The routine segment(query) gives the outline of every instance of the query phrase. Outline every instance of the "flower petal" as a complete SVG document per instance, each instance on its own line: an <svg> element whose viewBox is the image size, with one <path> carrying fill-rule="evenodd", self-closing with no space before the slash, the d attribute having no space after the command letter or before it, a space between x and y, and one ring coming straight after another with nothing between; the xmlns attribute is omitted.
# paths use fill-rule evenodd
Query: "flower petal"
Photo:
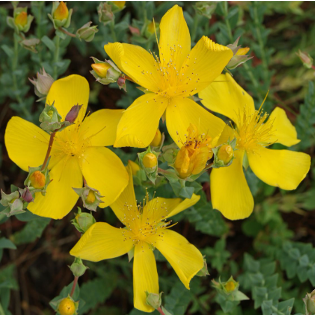
<svg viewBox="0 0 315 315"><path fill-rule="evenodd" d="M201 106L195 102L188 98L177 97L172 99L169 105L166 110L166 122L168 131L171 136L176 144L181 147L186 140L187 130L190 124L194 124L198 129L200 133L204 133L213 138L214 138L220 134L225 126L225 123L220 119L212 114Z"/></svg>
<svg viewBox="0 0 315 315"><path fill-rule="evenodd" d="M191 49L191 40L190 35L186 21L185 21L182 8L175 4L171 9L167 11L165 15L162 17L160 25L160 35L159 48L160 60L162 65L166 65L170 62L179 70L186 59Z"/></svg>
<svg viewBox="0 0 315 315"><path fill-rule="evenodd" d="M81 188L82 186L82 174L77 159L73 157L65 157L50 170L50 179L52 180L47 187L46 193L45 197L39 192L35 194L34 202L32 202L28 205L28 209L33 213L40 216L55 219L61 219L69 213L75 205L79 197L74 191L72 187Z"/></svg>
<svg viewBox="0 0 315 315"><path fill-rule="evenodd" d="M5 133L5 143L8 154L11 160L15 163L22 169L25 171L28 171L28 167L36 167L42 165L48 148L49 135L41 129L35 125L19 117L16 116L11 118L7 125Z"/></svg>
<svg viewBox="0 0 315 315"><path fill-rule="evenodd" d="M115 43L109 43L104 46L105 51L118 67L122 71L130 77L136 83L153 92L158 92L160 84L160 75L158 71L157 63L153 56L143 48L139 46L128 44L122 44L117 42Z"/></svg>
<svg viewBox="0 0 315 315"><path fill-rule="evenodd" d="M132 249L133 245L133 241L127 237L126 237L129 232L128 230L120 228L116 228L106 223L102 222L99 222L92 225L82 236L75 246L70 250L70 255L86 260L90 261L97 262L101 260L114 258L125 254Z"/></svg>
<svg viewBox="0 0 315 315"><path fill-rule="evenodd" d="M89 98L89 85L86 79L79 75L71 75L64 78L55 81L52 85L47 96L46 100L46 104L51 105L53 102L58 112L62 116L62 120L64 120L67 114L74 105L83 105L75 122L81 122L86 112L87 107Z"/></svg>
<svg viewBox="0 0 315 315"><path fill-rule="evenodd" d="M237 124L240 112L243 112L244 108L248 108L250 111L254 112L255 108L253 98L239 85L236 82L231 76L232 75L228 74L222 74L212 83L207 87L200 92L199 93L199 97L202 99L201 102L204 106L229 118Z"/></svg>
<svg viewBox="0 0 315 315"><path fill-rule="evenodd" d="M107 148L103 147L90 147L85 151L84 156L81 160L81 164L82 172L88 186L98 190L103 197L102 202L99 206L103 208L109 205L115 201L124 189L128 183L128 175L123 164L117 155Z"/></svg>
<svg viewBox="0 0 315 315"><path fill-rule="evenodd" d="M122 223L126 225L127 224L124 219L125 217L126 212L134 211L135 215L132 217L136 217L138 213L137 203L136 201L133 183L133 178L132 169L129 163L127 167L127 169L126 167L129 177L129 181L127 186L126 187L116 200L115 202L110 205L111 208L114 212L116 216Z"/></svg>
<svg viewBox="0 0 315 315"><path fill-rule="evenodd" d="M117 110L103 109L95 112L89 116L84 119L80 128L80 137L85 139L90 138L90 146L110 146L114 144L116 138L116 134L117 126L123 114L124 110Z"/></svg>
<svg viewBox="0 0 315 315"><path fill-rule="evenodd" d="M134 307L144 312L152 312L154 309L146 303L146 291L152 293L159 294L158 274L157 271L155 258L152 250L148 244L144 242L139 242L135 247L134 253L133 276L134 300Z"/></svg>
<svg viewBox="0 0 315 315"><path fill-rule="evenodd" d="M211 173L210 180L211 196L213 208L218 210L227 218L231 220L236 220L246 218L252 213L254 205L254 201L246 180L243 170L242 164L244 151L234 151L235 155L235 158L230 166L221 168L213 169Z"/></svg>
<svg viewBox="0 0 315 315"><path fill-rule="evenodd" d="M153 241L153 245L159 250L168 261L171 265L180 279L187 289L189 289L189 284L192 278L202 269L204 264L202 255L198 249L195 246L188 242L188 240L181 235L171 230L164 230L162 237L158 237Z"/></svg>
<svg viewBox="0 0 315 315"><path fill-rule="evenodd" d="M213 81L219 76L233 55L232 51L227 47L215 43L205 36L203 36L198 42L192 50L181 70L180 76L182 82L178 87L181 91L185 91L184 95L193 95L203 90Z"/></svg>
<svg viewBox="0 0 315 315"><path fill-rule="evenodd" d="M291 146L296 144L300 142L300 141L297 137L297 133L295 128L290 121L287 116L285 111L282 108L276 107L271 114L269 118L269 120L273 121L272 125L273 125L272 131L271 132L273 135L273 140L270 141L280 143L286 146Z"/></svg>
<svg viewBox="0 0 315 315"><path fill-rule="evenodd" d="M248 154L249 165L256 176L269 185L279 187L286 190L291 190L296 189L300 182L304 179L310 168L311 159L310 156L304 153L285 150L273 150L262 147L258 152Z"/></svg>
<svg viewBox="0 0 315 315"><path fill-rule="evenodd" d="M134 101L134 102L124 113L118 125L116 141L114 145L116 147L125 147L127 146L141 148L147 147L152 141L156 133L159 123L160 118L163 114L167 105L168 100L167 99L151 93L143 95Z"/></svg>

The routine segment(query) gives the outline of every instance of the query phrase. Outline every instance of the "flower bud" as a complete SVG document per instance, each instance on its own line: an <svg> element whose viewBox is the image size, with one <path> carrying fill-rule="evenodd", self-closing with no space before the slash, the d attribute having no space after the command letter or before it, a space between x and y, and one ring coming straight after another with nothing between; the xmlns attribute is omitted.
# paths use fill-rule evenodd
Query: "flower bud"
<svg viewBox="0 0 315 315"><path fill-rule="evenodd" d="M128 162L129 166L130 165L132 172L133 176L135 176L140 169L139 165L136 163L130 160Z"/></svg>
<svg viewBox="0 0 315 315"><path fill-rule="evenodd" d="M306 315L311 315L315 313L315 291L314 289L311 293L307 293L303 301L305 305L306 311Z"/></svg>
<svg viewBox="0 0 315 315"><path fill-rule="evenodd" d="M236 286L236 285L233 281L229 281L225 283L224 287L227 292L231 292L235 290Z"/></svg>
<svg viewBox="0 0 315 315"><path fill-rule="evenodd" d="M6 207L2 212L3 213L7 215L8 217L24 212L24 206L23 201L18 198L20 198L20 194L17 190L13 192L10 194L5 194L1 189L1 197L0 204Z"/></svg>
<svg viewBox="0 0 315 315"><path fill-rule="evenodd" d="M209 19L211 19L212 15L213 14L215 10L217 5L215 2L209 1L200 1L202 2L197 2L195 6L195 9L197 13L208 18Z"/></svg>
<svg viewBox="0 0 315 315"><path fill-rule="evenodd" d="M94 64L91 65L93 69L93 70L89 72L95 77L96 81L104 85L108 85L108 84L117 82L121 75L121 72L113 62L109 60L101 61L94 57L92 57Z"/></svg>
<svg viewBox="0 0 315 315"><path fill-rule="evenodd" d="M150 145L150 146L155 147L159 147L161 143L162 139L162 137L161 133L159 129L157 129L156 133Z"/></svg>
<svg viewBox="0 0 315 315"><path fill-rule="evenodd" d="M76 215L74 220L72 220L72 222L73 224L80 233L84 233L96 222L92 214L90 213L85 212L81 212L81 208L78 207L78 214Z"/></svg>
<svg viewBox="0 0 315 315"><path fill-rule="evenodd" d="M80 40L84 40L86 42L91 42L94 38L95 34L98 32L97 25L93 26L91 26L92 22L88 22L79 29L77 30L76 35Z"/></svg>
<svg viewBox="0 0 315 315"><path fill-rule="evenodd" d="M77 118L80 110L83 105L74 105L71 109L67 114L65 118L65 122L66 121L70 123L73 124Z"/></svg>
<svg viewBox="0 0 315 315"><path fill-rule="evenodd" d="M155 309L156 309L160 308L162 301L162 291L160 294L150 293L147 291L145 292L147 297L146 298L146 302L147 304Z"/></svg>
<svg viewBox="0 0 315 315"><path fill-rule="evenodd" d="M68 297L61 300L58 306L58 311L60 314L61 315L74 315L76 312L76 306L74 301L69 297Z"/></svg>
<svg viewBox="0 0 315 315"><path fill-rule="evenodd" d="M112 11L112 7L110 4L104 3L100 3L99 7L98 5L98 10L99 22L105 23L104 24L104 25L109 24L113 19L114 21L114 14Z"/></svg>
<svg viewBox="0 0 315 315"><path fill-rule="evenodd" d="M43 69L39 72L37 72L37 79L33 78L33 80L29 79L29 80L34 86L34 91L37 96L42 99L45 98L49 91L52 84L53 84L54 80L48 73L47 74L44 68L41 68Z"/></svg>
<svg viewBox="0 0 315 315"><path fill-rule="evenodd" d="M231 49L233 53L233 56L227 65L226 68L231 70L234 69L240 65L253 58L254 57L247 56L246 54L250 49L249 47L241 48L241 46L238 46L238 42L240 38L239 36L236 41L232 44L227 45L227 47Z"/></svg>
<svg viewBox="0 0 315 315"><path fill-rule="evenodd" d="M113 12L117 12L116 9L117 8L119 9L117 10L122 10L125 6L126 1L112 1L113 5L114 5L113 8Z"/></svg>
<svg viewBox="0 0 315 315"><path fill-rule="evenodd" d="M106 77L108 70L112 67L107 63L94 63L96 64L92 64L91 66L97 75L101 78L106 78Z"/></svg>
<svg viewBox="0 0 315 315"><path fill-rule="evenodd" d="M69 12L66 4L62 1L60 2L59 2L58 6L53 13L53 18L56 20L61 21L67 19L69 15Z"/></svg>
<svg viewBox="0 0 315 315"><path fill-rule="evenodd" d="M14 19L15 24L21 31L24 28L27 23L27 12L23 11L17 15Z"/></svg>
<svg viewBox="0 0 315 315"><path fill-rule="evenodd" d="M120 76L117 81L117 82L119 89L123 89L126 93L126 80L124 75L122 76Z"/></svg>
<svg viewBox="0 0 315 315"><path fill-rule="evenodd" d="M67 6L63 1L59 2L58 1L54 1L53 3L52 10L51 14L48 14L48 16L51 20L53 22L54 26L55 29L59 29L61 27L68 28L71 22L71 18L73 10L72 9L68 10Z"/></svg>
<svg viewBox="0 0 315 315"><path fill-rule="evenodd" d="M26 188L20 191L21 196L24 201L28 203L32 202L34 200L34 196L33 195L30 191L28 187L26 187Z"/></svg>
<svg viewBox="0 0 315 315"><path fill-rule="evenodd" d="M88 268L84 265L81 259L76 257L74 261L70 267L70 269L75 277L79 277L83 275Z"/></svg>
<svg viewBox="0 0 315 315"><path fill-rule="evenodd" d="M86 185L85 187L81 188L73 188L76 193L80 196L83 202L84 207L90 210L95 211L100 203L104 203L103 202L101 199L103 196L100 195L99 191L90 187Z"/></svg>
<svg viewBox="0 0 315 315"><path fill-rule="evenodd" d="M235 55L240 55L240 56L244 55L248 54L246 53L251 49L249 47L246 47L242 48L238 49L238 50Z"/></svg>
<svg viewBox="0 0 315 315"><path fill-rule="evenodd" d="M15 6L13 17L7 17L7 24L16 31L16 33L24 32L25 33L29 31L31 23L34 18L32 15L28 15L27 12L27 8L16 8Z"/></svg>
<svg viewBox="0 0 315 315"><path fill-rule="evenodd" d="M147 32L152 35L153 34L155 34L155 25L154 21L152 21L148 24L147 28Z"/></svg>
<svg viewBox="0 0 315 315"><path fill-rule="evenodd" d="M157 159L156 155L155 155L152 153L147 153L144 157L142 162L143 162L144 167L149 168L153 168L157 166Z"/></svg>
<svg viewBox="0 0 315 315"><path fill-rule="evenodd" d="M300 49L296 54L300 59L305 67L309 69L311 69L313 65L313 60L310 55L300 51Z"/></svg>
<svg viewBox="0 0 315 315"><path fill-rule="evenodd" d="M36 189L40 189L44 188L46 180L45 176L42 172L38 171L36 171L32 173L29 179L30 181L31 186L35 188Z"/></svg>
<svg viewBox="0 0 315 315"><path fill-rule="evenodd" d="M218 159L222 161L225 164L227 164L233 159L234 155L234 151L232 147L230 145L226 144L220 147L217 153L217 155Z"/></svg>
<svg viewBox="0 0 315 315"><path fill-rule="evenodd" d="M70 122L67 121L61 122L61 118L63 118L59 114L57 110L54 106L54 104L50 105L46 104L46 105L39 117L39 121L41 122L40 127L44 130L50 133L51 132L59 131L70 125Z"/></svg>

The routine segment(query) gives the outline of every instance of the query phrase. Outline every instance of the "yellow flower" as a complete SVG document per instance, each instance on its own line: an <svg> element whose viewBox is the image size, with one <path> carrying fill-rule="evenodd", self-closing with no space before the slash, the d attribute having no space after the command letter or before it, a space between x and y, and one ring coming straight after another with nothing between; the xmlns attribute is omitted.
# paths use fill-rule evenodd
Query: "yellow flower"
<svg viewBox="0 0 315 315"><path fill-rule="evenodd" d="M211 121L209 132L209 137L216 137L224 128L223 122L193 101L190 97L208 86L222 71L233 55L232 51L227 47L216 44L204 35L192 50L189 31L181 8L175 5L163 16L160 26L159 55L151 54L141 47L129 44L111 43L104 46L105 50L117 66L136 83L147 89L148 93L138 98L124 113L118 125L115 147L130 146L144 148L150 144L154 137L161 117L166 112L166 122L169 133L174 141L178 140L177 133L185 132L190 123L197 125L207 121Z"/></svg>
<svg viewBox="0 0 315 315"><path fill-rule="evenodd" d="M162 135L159 129L157 129L156 133L151 143L150 142L150 146L157 147L159 147L161 144L162 139Z"/></svg>
<svg viewBox="0 0 315 315"><path fill-rule="evenodd" d="M55 10L53 14L53 18L60 21L64 20L68 18L69 12L66 4L62 1L61 1L58 6L56 10Z"/></svg>
<svg viewBox="0 0 315 315"><path fill-rule="evenodd" d="M57 133L53 143L49 165L51 183L47 186L46 195L42 197L41 193L36 193L34 202L29 204L28 209L36 215L58 219L62 218L73 208L79 197L72 188L82 188L83 175L89 186L97 189L104 198L100 206L105 207L116 200L128 183L128 175L120 159L110 150L104 146L113 145L118 121L121 117L123 111L105 109L97 111L84 119L89 97L89 85L85 78L77 75L72 75L56 81L52 85L46 100L47 104L54 104L63 120L74 104L83 105L74 124ZM37 126L19 117L13 117L8 123L5 134L5 143L10 159L26 172L31 167L36 167L42 165L47 151L49 140L49 135Z"/></svg>
<svg viewBox="0 0 315 315"><path fill-rule="evenodd" d="M180 177L184 179L192 175L198 174L206 167L207 161L211 159L213 155L212 149L215 145L218 139L218 138L213 139L204 133L200 133L198 129L195 125L191 124L187 130L186 142L183 145L177 155L175 162L175 167L178 172Z"/></svg>
<svg viewBox="0 0 315 315"><path fill-rule="evenodd" d="M230 118L235 124L235 130L227 125L221 135L218 144L226 143L230 139L236 138L236 151L234 151L235 158L230 166L211 170L210 184L213 208L218 209L227 218L233 220L245 218L249 216L253 210L254 202L243 172L243 158L247 159L250 167L257 177L269 185L279 187L286 190L295 190L308 173L310 166L310 156L304 153L285 150L273 150L265 148L275 143L280 143L286 146L291 146L298 143L296 130L287 117L285 111L279 107L275 108L269 117L261 109L255 110L253 99L239 86L229 74L219 76L218 80L199 93L202 103L208 108Z"/></svg>
<svg viewBox="0 0 315 315"><path fill-rule="evenodd" d="M147 203L141 208L137 206L133 184L132 174L132 170L129 164L128 169L129 176L129 183L126 188L117 200L110 206L116 215L126 228L115 228L106 223L96 223L89 228L70 252L71 255L94 262L106 259L114 258L125 254L134 249L133 277L134 295L134 307L145 312L151 312L155 309L146 304L146 291L157 294L159 293L158 277L155 259L153 249L156 248L161 252L171 265L184 285L188 290L190 281L203 266L203 259L202 255L197 248L188 242L184 237L177 233L168 229L171 227L171 221L166 221L171 217L195 204L199 200L199 196L193 195L191 199L179 199L155 198Z"/></svg>
<svg viewBox="0 0 315 315"><path fill-rule="evenodd" d="M14 21L17 26L24 27L27 23L27 12L24 12L24 11L20 13L15 17Z"/></svg>

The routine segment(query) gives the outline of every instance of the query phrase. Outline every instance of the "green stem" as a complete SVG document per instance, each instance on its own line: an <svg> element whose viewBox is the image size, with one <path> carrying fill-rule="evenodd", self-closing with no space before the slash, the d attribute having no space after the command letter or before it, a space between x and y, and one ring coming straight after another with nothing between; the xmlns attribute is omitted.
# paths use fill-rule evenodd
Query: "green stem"
<svg viewBox="0 0 315 315"><path fill-rule="evenodd" d="M60 39L58 35L56 35L55 45L54 60L54 71L53 73L54 79L57 79L58 75L58 66L55 64L58 62L59 58L60 43Z"/></svg>
<svg viewBox="0 0 315 315"><path fill-rule="evenodd" d="M191 35L192 41L195 41L196 37L197 29L199 20L199 16L200 15L196 14L194 20L193 28L192 31Z"/></svg>
<svg viewBox="0 0 315 315"><path fill-rule="evenodd" d="M117 37L115 31L115 23L113 19L110 23L111 36L112 36L113 41L117 42L115 41L117 41Z"/></svg>
<svg viewBox="0 0 315 315"><path fill-rule="evenodd" d="M232 32L228 17L227 18L228 14L228 2L224 2L224 18L227 29L228 34L231 44L233 43L233 39Z"/></svg>

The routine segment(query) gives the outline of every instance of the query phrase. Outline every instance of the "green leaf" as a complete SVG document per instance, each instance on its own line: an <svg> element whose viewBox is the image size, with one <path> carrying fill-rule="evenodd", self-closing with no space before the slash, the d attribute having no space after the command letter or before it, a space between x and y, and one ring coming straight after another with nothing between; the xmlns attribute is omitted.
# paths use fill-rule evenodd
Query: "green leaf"
<svg viewBox="0 0 315 315"><path fill-rule="evenodd" d="M51 52L55 52L56 47L53 41L50 39L46 36L46 35L42 37L41 40Z"/></svg>
<svg viewBox="0 0 315 315"><path fill-rule="evenodd" d="M16 249L16 247L14 243L10 240L3 237L4 238L0 238L0 248Z"/></svg>

